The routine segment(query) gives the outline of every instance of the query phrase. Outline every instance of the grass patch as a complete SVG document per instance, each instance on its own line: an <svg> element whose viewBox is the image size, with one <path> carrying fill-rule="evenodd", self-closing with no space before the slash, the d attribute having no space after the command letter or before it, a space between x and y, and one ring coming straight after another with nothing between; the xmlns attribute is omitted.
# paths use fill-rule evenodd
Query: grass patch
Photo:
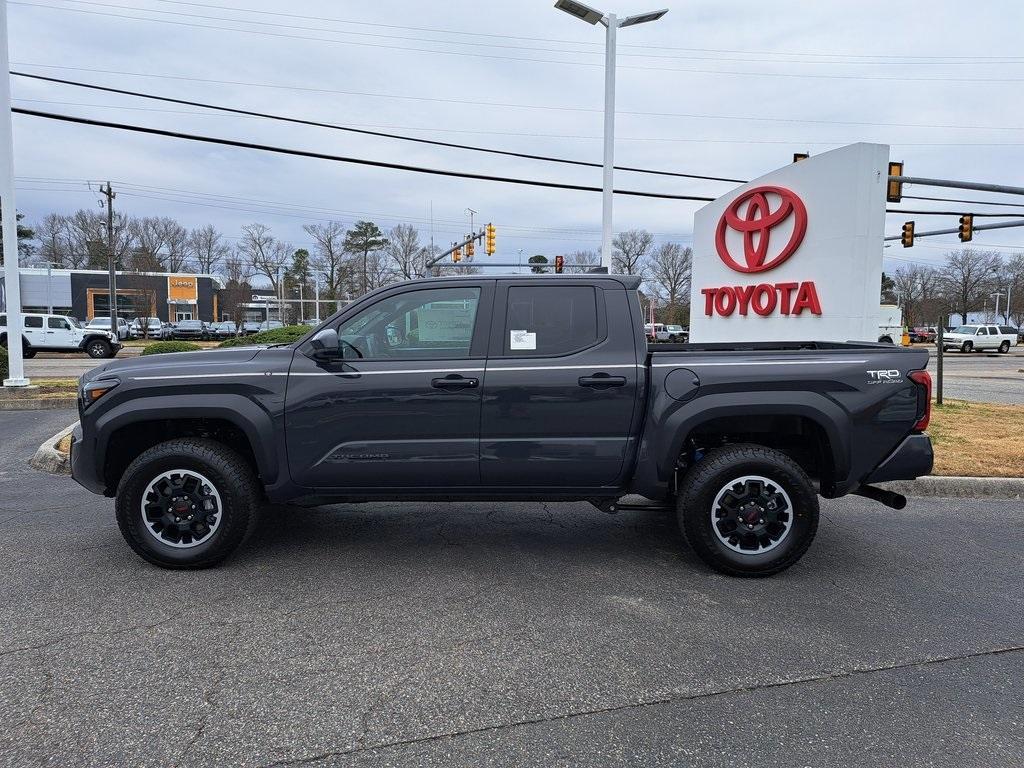
<svg viewBox="0 0 1024 768"><path fill-rule="evenodd" d="M0 399L12 400L19 399L62 399L75 397L77 394L78 378L63 377L61 378L47 378L31 379L31 388L10 388L0 387Z"/></svg>
<svg viewBox="0 0 1024 768"><path fill-rule="evenodd" d="M928 431L933 443L935 454L934 474L985 477L1024 477L1024 441L1020 440L1024 432L1024 407L1011 405L980 403L946 399L942 406L933 405L931 422Z"/></svg>

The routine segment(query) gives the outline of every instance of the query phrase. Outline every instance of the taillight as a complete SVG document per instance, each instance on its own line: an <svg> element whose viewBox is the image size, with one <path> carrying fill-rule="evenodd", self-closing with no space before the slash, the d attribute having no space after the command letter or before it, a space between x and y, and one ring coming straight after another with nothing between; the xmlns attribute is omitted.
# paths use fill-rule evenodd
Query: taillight
<svg viewBox="0 0 1024 768"><path fill-rule="evenodd" d="M931 409L931 400L932 382L930 374L925 370L917 370L909 373L908 378L914 382L918 388L918 419L913 428L914 431L922 432L926 430L930 421Z"/></svg>

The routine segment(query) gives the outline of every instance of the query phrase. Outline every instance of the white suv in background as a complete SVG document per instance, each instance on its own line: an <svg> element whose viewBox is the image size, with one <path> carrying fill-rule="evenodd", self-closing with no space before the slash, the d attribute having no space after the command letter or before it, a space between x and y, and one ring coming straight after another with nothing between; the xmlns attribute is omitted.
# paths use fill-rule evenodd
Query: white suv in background
<svg viewBox="0 0 1024 768"><path fill-rule="evenodd" d="M25 357L30 359L39 351L75 352L83 351L93 358L113 358L122 346L117 336L109 331L95 328L83 328L76 318L59 315L28 313L23 315L24 326L22 343ZM8 347L7 314L3 312L0 316L0 346Z"/></svg>
<svg viewBox="0 0 1024 768"><path fill-rule="evenodd" d="M1018 343L1018 335L1014 333L1004 333L997 325L963 325L943 335L942 342L943 350L956 349L966 353L977 350L997 350L1002 353L1008 353L1010 348Z"/></svg>
<svg viewBox="0 0 1024 768"><path fill-rule="evenodd" d="M89 321L85 328L90 329L98 329L109 330L111 326L110 317L96 317ZM117 335L120 340L126 340L129 336L129 323L123 318L117 317Z"/></svg>

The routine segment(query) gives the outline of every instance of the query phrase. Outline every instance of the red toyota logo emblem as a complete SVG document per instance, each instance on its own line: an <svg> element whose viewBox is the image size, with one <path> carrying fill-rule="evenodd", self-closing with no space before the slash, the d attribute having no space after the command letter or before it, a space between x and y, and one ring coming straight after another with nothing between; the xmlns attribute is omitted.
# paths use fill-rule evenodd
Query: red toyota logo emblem
<svg viewBox="0 0 1024 768"><path fill-rule="evenodd" d="M763 186L748 190L734 200L725 210L718 224L716 235L716 249L723 262L733 270L746 273L754 273L766 271L778 266L790 257L799 246L806 232L807 220L806 209L801 199L791 190L774 186ZM787 220L791 216L795 217L792 232L787 243L772 258L768 257L772 230ZM727 228L742 233L744 264L737 260L729 251L726 240ZM776 196L782 200L773 211L768 195Z"/></svg>

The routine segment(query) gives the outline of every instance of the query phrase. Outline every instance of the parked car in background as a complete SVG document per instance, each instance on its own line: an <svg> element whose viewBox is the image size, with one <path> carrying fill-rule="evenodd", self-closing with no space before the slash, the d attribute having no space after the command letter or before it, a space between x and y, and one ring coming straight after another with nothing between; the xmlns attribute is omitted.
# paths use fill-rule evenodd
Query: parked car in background
<svg viewBox="0 0 1024 768"><path fill-rule="evenodd" d="M671 324L666 324L663 331L657 335L658 340L667 340L671 342L685 343L688 339L688 330L679 325Z"/></svg>
<svg viewBox="0 0 1024 768"><path fill-rule="evenodd" d="M115 356L122 346L117 335L105 329L97 327L83 327L76 318L56 315L28 313L23 315L23 331L22 346L25 358L30 359L39 351L70 352L84 352L93 358L110 358ZM7 331L7 314L0 314L0 346L7 347L9 342Z"/></svg>
<svg viewBox="0 0 1024 768"><path fill-rule="evenodd" d="M96 317L89 321L85 327L90 329L107 330L111 330L111 322L109 317ZM129 324L125 319L119 317L117 320L117 335L119 340L123 340L129 338Z"/></svg>
<svg viewBox="0 0 1024 768"><path fill-rule="evenodd" d="M930 343L935 341L937 336L937 329L934 327L928 327L920 326L909 329L910 342L914 343Z"/></svg>
<svg viewBox="0 0 1024 768"><path fill-rule="evenodd" d="M204 340L208 338L208 333L204 323L198 320L180 320L173 329L172 337L177 340Z"/></svg>
<svg viewBox="0 0 1024 768"><path fill-rule="evenodd" d="M268 320L270 321L265 321L259 324L258 332L266 331L284 327L284 323L274 320Z"/></svg>
<svg viewBox="0 0 1024 768"><path fill-rule="evenodd" d="M238 326L232 321L222 321L211 326L212 335L218 339L223 339L232 338L238 335Z"/></svg>
<svg viewBox="0 0 1024 768"><path fill-rule="evenodd" d="M169 324L156 317L149 317L147 318L135 318L129 326L129 334L130 338L135 339L148 338L160 340L165 340L171 338L171 329Z"/></svg>
<svg viewBox="0 0 1024 768"><path fill-rule="evenodd" d="M257 321L246 321L242 323L242 331L243 335L251 335L259 332L261 324Z"/></svg>
<svg viewBox="0 0 1024 768"><path fill-rule="evenodd" d="M303 320L301 324L311 327L316 327L321 324L322 320L319 318L308 318L310 319Z"/></svg>
<svg viewBox="0 0 1024 768"><path fill-rule="evenodd" d="M1005 327L1008 332L1004 333L1000 326L990 325L963 325L944 335L942 345L944 350L957 349L965 353L973 351L992 350L997 350L1002 353L1007 353L1011 347L1018 343L1018 333L1011 328Z"/></svg>

